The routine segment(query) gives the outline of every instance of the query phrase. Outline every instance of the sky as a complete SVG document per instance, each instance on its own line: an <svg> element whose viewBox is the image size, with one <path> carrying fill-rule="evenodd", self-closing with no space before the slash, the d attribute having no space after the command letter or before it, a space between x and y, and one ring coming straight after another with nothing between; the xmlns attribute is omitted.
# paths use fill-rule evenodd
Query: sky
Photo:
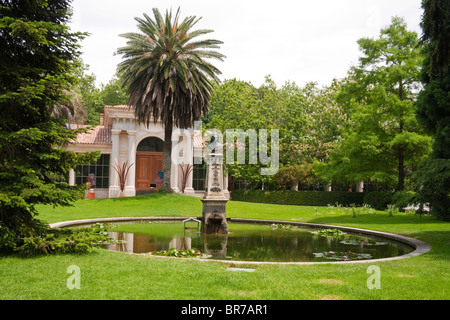
<svg viewBox="0 0 450 320"><path fill-rule="evenodd" d="M161 11L181 9L181 18L188 16L195 16L202 19L192 29L210 29L215 31L205 37L224 41L219 50L227 58L223 61L212 61L221 72L220 79L236 79L249 82L258 87L265 82L265 76L270 75L278 87L289 81L303 87L307 82L317 82L319 86L331 84L332 80L345 77L351 66L356 65L361 54L357 42L359 38L377 38L381 29L389 25L393 16L404 17L409 29L421 35L420 21L423 13L420 0L238 0L217 1L213 0L72 0L73 14L70 26L73 31L87 32L91 35L81 42L82 59L89 67L89 73L95 73L97 85L106 84L115 74L117 65L123 58L119 55L114 55L117 49L125 45L127 41L118 35L129 32L138 32L135 17L143 17L143 12L153 17L152 9L157 8Z"/></svg>

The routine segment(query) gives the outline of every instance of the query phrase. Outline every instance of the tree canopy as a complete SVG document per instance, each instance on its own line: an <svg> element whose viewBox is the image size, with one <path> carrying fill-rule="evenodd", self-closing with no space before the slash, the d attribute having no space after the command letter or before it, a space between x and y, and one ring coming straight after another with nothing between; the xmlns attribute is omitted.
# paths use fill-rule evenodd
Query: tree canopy
<svg viewBox="0 0 450 320"><path fill-rule="evenodd" d="M420 89L419 75L423 59L421 53L417 33L408 31L405 20L394 16L390 26L382 29L377 39L363 38L358 41L362 55L357 66L351 68L348 78L336 97L339 102L347 105L352 124L345 132L342 140L330 156L330 161L317 164L318 171L322 177L332 180L353 182L362 181L378 182L391 187L397 182L396 190L404 190L406 176L411 173L429 152L431 140L423 131L415 119L416 105L416 97Z"/></svg>
<svg viewBox="0 0 450 320"><path fill-rule="evenodd" d="M423 0L422 5L424 12L422 19L424 54L425 58L422 73L423 90L419 93L417 113L417 119L422 124L426 131L434 137L433 152L416 173L418 197L422 203L429 203L433 214L444 219L450 219L450 94L450 70L449 66L450 60L450 2L443 0Z"/></svg>
<svg viewBox="0 0 450 320"><path fill-rule="evenodd" d="M0 247L13 247L20 244L23 239L37 233L41 223L36 218L36 204L69 205L78 195L80 191L67 185L66 174L78 164L93 161L95 154L78 155L63 148L76 137L76 131L68 130L65 126L65 121L52 116L55 107L67 102L69 98L66 94L73 82L72 69L73 63L79 54L78 41L85 35L71 32L67 24L69 17L70 1L58 0L21 0L2 2L0 9L0 181Z"/></svg>

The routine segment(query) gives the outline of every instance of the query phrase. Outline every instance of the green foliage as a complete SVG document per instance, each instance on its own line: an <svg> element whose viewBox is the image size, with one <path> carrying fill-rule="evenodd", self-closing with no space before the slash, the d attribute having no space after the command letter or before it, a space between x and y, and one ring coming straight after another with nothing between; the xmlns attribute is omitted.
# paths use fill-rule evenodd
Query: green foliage
<svg viewBox="0 0 450 320"><path fill-rule="evenodd" d="M94 125L99 125L100 114L104 112L104 105L128 105L128 100L129 96L126 91L122 86L122 83L117 74L106 84L101 84L100 88L97 88L95 84L95 75L83 73L80 83L80 88L85 106L88 111L88 115L87 124Z"/></svg>
<svg viewBox="0 0 450 320"><path fill-rule="evenodd" d="M327 228L329 229L321 229L314 231L310 232L324 237L331 238L340 238L344 233L342 230L338 229L333 229Z"/></svg>
<svg viewBox="0 0 450 320"><path fill-rule="evenodd" d="M417 201L422 204L429 204L432 214L444 220L450 220L450 159L434 159L432 158L421 165L415 174L417 183Z"/></svg>
<svg viewBox="0 0 450 320"><path fill-rule="evenodd" d="M123 56L123 60L118 64L118 72L129 97L128 105L134 105L135 115L139 122L147 124L161 120L165 129L164 138L164 153L163 164L164 178L162 188L168 192L172 191L170 182L172 142L172 129L174 125L182 130L193 127L195 121L200 120L203 115L208 112L210 100L214 84L220 82L218 76L221 72L207 59L216 59L221 61L226 57L216 51L222 42L214 39L196 40L201 36L211 33L208 29L192 30L200 19L193 16L180 20L180 9L173 15L171 10L162 15L158 9L153 8L154 19L144 13L144 18L135 17L140 33L127 33L122 35L127 41L126 46L119 48L117 53Z"/></svg>
<svg viewBox="0 0 450 320"><path fill-rule="evenodd" d="M238 201L243 201L265 203L295 205L312 206L326 206L329 204L339 203L346 206L353 204L359 205L363 205L363 201L364 193L337 192L335 191L330 192L324 191L303 191L281 190L276 191L254 190L235 190L231 192L231 199Z"/></svg>
<svg viewBox="0 0 450 320"><path fill-rule="evenodd" d="M227 142L227 129L247 131L253 129L257 133L262 129L271 130L276 128L279 132L279 160L281 167L308 166L314 159L324 159L336 143L348 121L347 117L342 107L336 103L333 96L341 83L335 82L330 86L318 89L314 83L309 83L304 87L300 87L294 83L286 82L280 87L267 75L264 84L258 88L249 83L235 79L227 80L215 87L211 100L211 110L203 120L208 129L219 129L224 135L224 143ZM250 164L247 155L246 164L227 164L230 175L237 179L243 179L250 183L272 183L274 176L260 176L260 164ZM245 154L249 155L249 143L247 138L244 145L235 146L240 149L245 148ZM289 183L289 181L277 181L281 183ZM308 180L306 184L312 184Z"/></svg>
<svg viewBox="0 0 450 320"><path fill-rule="evenodd" d="M340 88L336 99L341 103L346 105L352 122L343 133L343 137L326 162L315 162L316 171L319 176L328 181L349 182L366 181L380 183L390 188L396 184L397 190L403 190L407 174L415 170L416 166L430 153L431 138L424 134L419 126L415 117L416 107L415 100L416 92L419 87L419 77L421 64L423 60L420 50L420 43L416 33L408 31L403 19L394 17L390 26L382 29L378 39L361 38L358 42L363 55L359 60L359 65L351 69L348 78Z"/></svg>
<svg viewBox="0 0 450 320"><path fill-rule="evenodd" d="M300 184L300 189L307 188L315 183L316 179L312 171L312 164L306 163L306 162L301 165L287 166L280 168L274 176L275 182L281 187L288 188L292 188L292 190L298 190Z"/></svg>
<svg viewBox="0 0 450 320"><path fill-rule="evenodd" d="M429 82L435 78L440 78L449 70L450 58L450 35L448 31L450 27L450 3L445 0L422 0L422 6L424 13L422 17L421 25L423 32L422 40L426 43L426 60L424 64L424 82Z"/></svg>
<svg viewBox="0 0 450 320"><path fill-rule="evenodd" d="M13 247L21 243L22 239L36 236L41 230L41 224L35 217L37 204L68 205L77 198L80 190L68 185L66 178L70 169L79 164L91 162L98 154L76 154L63 148L75 138L78 131L66 129L64 120L52 116L55 107L68 101L67 92L74 83L72 64L79 54L77 41L83 38L84 34L71 32L66 24L69 18L69 1L59 0L49 1L25 1L9 2L0 7L0 61L2 61L0 76L0 228L2 232L0 247Z"/></svg>
<svg viewBox="0 0 450 320"><path fill-rule="evenodd" d="M422 74L423 90L419 93L418 102L417 119L434 138L433 151L429 158L421 165L416 173L416 189L418 193L417 199L422 204L430 203L431 213L444 220L450 220L450 182L448 173L450 168L450 78L450 42L449 38L450 18L450 2L443 0L422 0L422 7L424 11L421 24L423 31L424 53L425 57Z"/></svg>
<svg viewBox="0 0 450 320"><path fill-rule="evenodd" d="M392 200L392 196L393 194L392 192L384 191L375 191L365 194L364 198L364 202L377 210L383 210L387 208L387 205L391 204Z"/></svg>
<svg viewBox="0 0 450 320"><path fill-rule="evenodd" d="M77 92L87 115L86 121L72 122L71 123L94 125L99 125L100 114L104 112L104 105L128 105L128 95L123 87L118 74L114 75L110 81L106 84L101 84L99 89L96 85L96 77L93 73L89 73L89 66L84 64L80 60L73 72L77 80L73 90L71 93Z"/></svg>
<svg viewBox="0 0 450 320"><path fill-rule="evenodd" d="M430 82L425 84L424 88L419 94L417 103L418 107L417 114L418 120L424 127L434 138L432 158L437 158L450 159L450 98L449 94L450 90L450 70L449 70L441 76L443 77L436 77Z"/></svg>
<svg viewBox="0 0 450 320"><path fill-rule="evenodd" d="M398 191L393 194L392 199L392 204L396 206L400 211L404 211L404 208L409 207L407 206L412 205L416 204L417 200L416 199L417 195L415 192L411 191Z"/></svg>
<svg viewBox="0 0 450 320"><path fill-rule="evenodd" d="M399 210L403 211L408 205L413 205L417 203L417 194L412 191L398 191L394 192L386 191L373 191L365 194L364 199L364 203L369 205L373 208L377 210L385 210L391 205L396 206Z"/></svg>
<svg viewBox="0 0 450 320"><path fill-rule="evenodd" d="M183 250L177 250L176 248L172 248L168 250L163 250L152 252L150 252L151 255L164 256L172 257L189 258L204 258L208 255L203 254L198 250L194 248Z"/></svg>
<svg viewBox="0 0 450 320"><path fill-rule="evenodd" d="M366 253L357 253L350 251L345 252L341 252L327 251L329 252L325 252L313 253L316 258L322 258L330 260L346 261L351 260L367 259L371 259L373 255Z"/></svg>
<svg viewBox="0 0 450 320"><path fill-rule="evenodd" d="M392 217L396 214L399 213L399 209L396 205L390 204L388 205L387 206L387 210L386 208L387 215L388 217Z"/></svg>
<svg viewBox="0 0 450 320"><path fill-rule="evenodd" d="M23 244L13 249L22 256L31 256L62 253L73 253L80 254L89 252L95 247L100 247L117 242L108 236L108 231L109 225L98 223L91 227L64 229L42 229L42 231L39 235L28 237L23 239Z"/></svg>
<svg viewBox="0 0 450 320"><path fill-rule="evenodd" d="M274 224L276 223L272 224L271 223L270 227L272 230L276 230L285 231L293 229L293 226L289 224Z"/></svg>

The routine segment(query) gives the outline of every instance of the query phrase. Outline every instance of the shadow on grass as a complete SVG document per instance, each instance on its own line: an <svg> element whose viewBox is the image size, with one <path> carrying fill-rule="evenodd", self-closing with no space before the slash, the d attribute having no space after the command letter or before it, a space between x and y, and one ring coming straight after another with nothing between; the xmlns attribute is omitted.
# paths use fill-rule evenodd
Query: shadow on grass
<svg viewBox="0 0 450 320"><path fill-rule="evenodd" d="M433 216L425 215L424 216L414 215L400 214L392 216L388 216L385 214L378 214L374 215L368 214L361 214L354 217L350 214L341 214L337 215L333 214L328 214L324 213L324 214L319 215L314 218L309 220L309 222L318 223L328 223L339 224L339 223L352 224L385 225L415 224L420 225L433 224L437 224L441 223L450 225L449 223L439 220Z"/></svg>

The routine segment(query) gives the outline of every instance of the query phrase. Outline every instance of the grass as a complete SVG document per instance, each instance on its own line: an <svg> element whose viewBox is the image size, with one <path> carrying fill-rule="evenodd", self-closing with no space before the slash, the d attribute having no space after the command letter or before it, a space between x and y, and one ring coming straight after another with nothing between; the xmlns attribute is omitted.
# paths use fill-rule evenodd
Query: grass
<svg viewBox="0 0 450 320"><path fill-rule="evenodd" d="M251 266L256 272L239 272L227 271L228 263L150 257L96 249L92 253L81 255L53 255L28 258L22 258L12 255L2 255L0 259L0 299L43 300L53 299L82 300L94 299L207 300L347 300L351 299L366 300L429 300L450 298L450 223L446 223L429 216L421 217L402 213L389 217L384 211L374 214L360 214L355 217L342 209L331 210L324 208L261 204L229 201L227 205L227 217L274 219L343 225L408 235L428 242L433 247L429 253L417 257L393 261L377 262L381 272L381 289L368 290L367 285L367 268L375 263L307 265L267 265ZM39 207L39 218L49 223L61 221L102 217L127 216L200 216L202 205L200 199L176 194L156 194L130 198L80 200L72 207L61 208ZM72 265L80 266L81 273L81 290L69 290L66 284L69 276L66 269Z"/></svg>

